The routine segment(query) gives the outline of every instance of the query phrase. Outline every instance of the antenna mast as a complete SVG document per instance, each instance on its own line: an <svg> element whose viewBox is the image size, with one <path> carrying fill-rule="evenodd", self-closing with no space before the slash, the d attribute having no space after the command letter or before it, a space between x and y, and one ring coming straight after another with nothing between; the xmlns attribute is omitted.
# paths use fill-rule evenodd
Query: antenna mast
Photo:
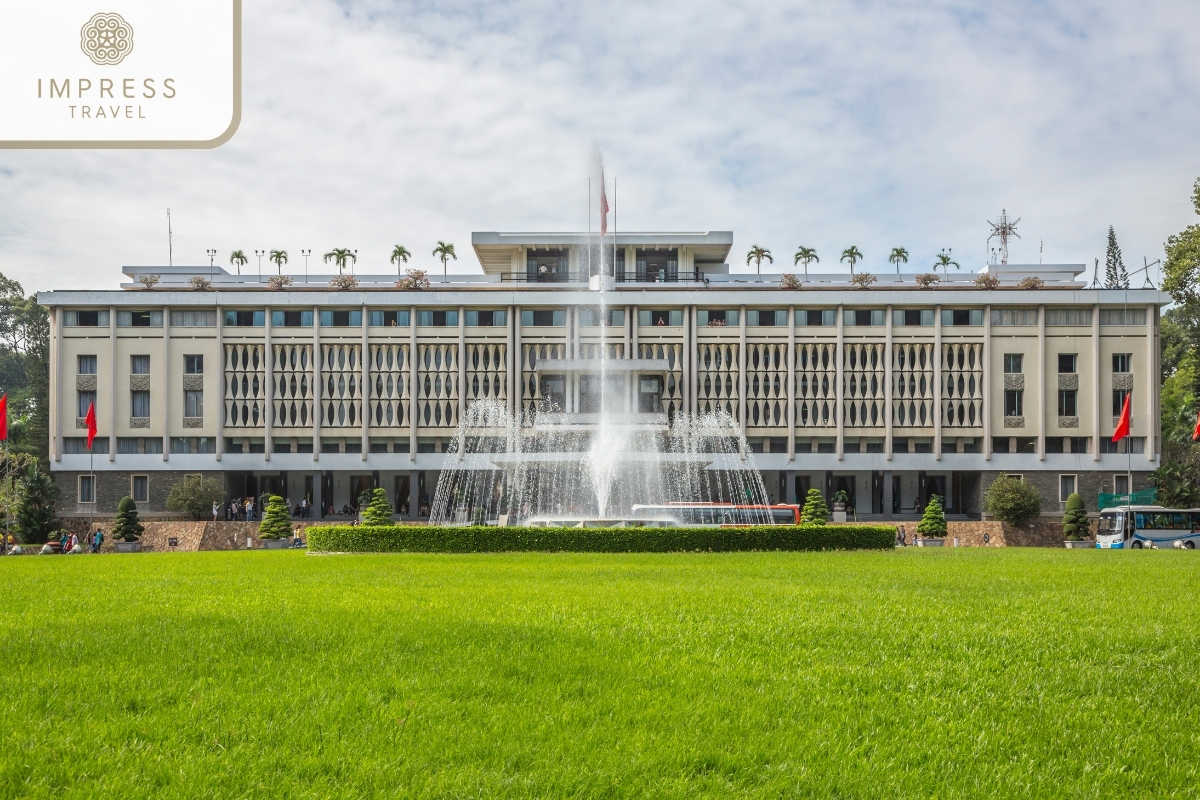
<svg viewBox="0 0 1200 800"><path fill-rule="evenodd" d="M1020 219L1010 221L1005 210L1003 209L998 223L988 222L992 229L992 233L988 236L988 241L994 238L1000 239L1000 264L1007 264L1008 254L1008 237L1022 238L1016 233L1016 227Z"/></svg>
<svg viewBox="0 0 1200 800"><path fill-rule="evenodd" d="M169 253L169 266L173 266L173 237L171 223L171 213L169 208L167 209L168 229Z"/></svg>

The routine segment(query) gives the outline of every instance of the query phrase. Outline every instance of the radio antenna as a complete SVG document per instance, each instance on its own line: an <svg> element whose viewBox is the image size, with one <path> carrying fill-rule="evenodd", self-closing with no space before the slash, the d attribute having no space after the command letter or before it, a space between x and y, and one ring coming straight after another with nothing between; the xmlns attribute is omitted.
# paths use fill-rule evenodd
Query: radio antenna
<svg viewBox="0 0 1200 800"><path fill-rule="evenodd" d="M1005 210L1003 209L998 223L987 222L992 228L992 232L988 239L996 238L1000 240L1000 264L1007 264L1008 252L1008 237L1022 238L1016 233L1016 227L1020 219L1010 221Z"/></svg>
<svg viewBox="0 0 1200 800"><path fill-rule="evenodd" d="M167 207L168 231L169 257L169 266L173 266L173 237L171 223L171 211Z"/></svg>

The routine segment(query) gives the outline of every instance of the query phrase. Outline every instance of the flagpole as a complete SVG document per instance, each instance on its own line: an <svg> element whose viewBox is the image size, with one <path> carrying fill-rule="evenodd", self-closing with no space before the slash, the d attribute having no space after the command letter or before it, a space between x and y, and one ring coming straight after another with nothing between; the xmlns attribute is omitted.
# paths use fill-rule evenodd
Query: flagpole
<svg viewBox="0 0 1200 800"><path fill-rule="evenodd" d="M1132 380L1127 394L1130 413L1129 430L1126 435L1129 440L1126 445L1127 455L1127 479L1129 494L1129 501L1132 505L1133 487L1131 464L1132 439L1130 435L1132 426ZM1125 284L1124 290L1123 333L1123 343L1128 345L1128 329L1130 320L1128 314L1128 284ZM1149 370L1153 365L1148 365Z"/></svg>
<svg viewBox="0 0 1200 800"><path fill-rule="evenodd" d="M589 280L591 275L591 244L590 240L591 232L591 199L592 183L589 176L588 183L588 214L587 249L587 267Z"/></svg>

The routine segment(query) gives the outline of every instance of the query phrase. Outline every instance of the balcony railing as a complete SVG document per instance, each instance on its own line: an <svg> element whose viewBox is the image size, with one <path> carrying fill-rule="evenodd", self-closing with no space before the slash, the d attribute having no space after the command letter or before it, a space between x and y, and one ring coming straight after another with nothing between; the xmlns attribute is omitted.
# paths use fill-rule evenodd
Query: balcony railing
<svg viewBox="0 0 1200 800"><path fill-rule="evenodd" d="M690 271L674 269L619 271L615 273L614 278L617 283L659 283L702 282L706 279L699 270ZM589 275L584 272L562 272L530 273L511 273L502 275L501 280L507 282L543 283L588 283Z"/></svg>

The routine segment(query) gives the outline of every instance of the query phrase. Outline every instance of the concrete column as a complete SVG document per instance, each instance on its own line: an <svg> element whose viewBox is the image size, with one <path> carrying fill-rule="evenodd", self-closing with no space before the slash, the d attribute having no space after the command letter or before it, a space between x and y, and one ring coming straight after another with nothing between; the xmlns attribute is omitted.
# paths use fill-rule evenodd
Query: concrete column
<svg viewBox="0 0 1200 800"><path fill-rule="evenodd" d="M117 395L118 372L116 363L117 359L117 309L115 305L110 307L110 349L111 379L109 383L110 434L108 438L110 442L108 458L110 462L115 460L116 447ZM165 316L168 312L164 310L164 326L167 322ZM99 396L99 384L96 391Z"/></svg>
<svg viewBox="0 0 1200 800"><path fill-rule="evenodd" d="M1092 355L1093 387L1092 395L1093 401L1093 440L1092 453L1094 461L1098 461L1100 457L1101 425L1101 411L1102 407L1101 392L1101 379L1102 369L1100 361L1100 307L1098 303L1092 306Z"/></svg>
<svg viewBox="0 0 1200 800"><path fill-rule="evenodd" d="M631 334L628 358L638 359L638 347L639 309L638 305L633 305L629 321ZM636 411L636 372L627 372L625 376L626 386L626 411L631 412Z"/></svg>
<svg viewBox="0 0 1200 800"><path fill-rule="evenodd" d="M313 496L311 500L311 504L310 511L313 515L312 519L319 519L323 517L324 504L322 472L318 470L313 473Z"/></svg>
<svg viewBox="0 0 1200 800"><path fill-rule="evenodd" d="M62 397L60 393L62 361L62 330L63 312L61 307L55 306L49 312L50 331L49 410L50 436L50 448L54 461L60 462L62 453Z"/></svg>
<svg viewBox="0 0 1200 800"><path fill-rule="evenodd" d="M510 416L515 415L516 380L515 375L515 340L514 336L515 326L518 322L515 312L516 306L510 305L508 309L508 323L506 327L506 374L507 403Z"/></svg>
<svg viewBox="0 0 1200 800"><path fill-rule="evenodd" d="M1037 393L1037 455L1040 462L1045 460L1045 451L1046 384L1045 375L1045 306L1038 305L1038 330L1037 373L1036 387Z"/></svg>
<svg viewBox="0 0 1200 800"><path fill-rule="evenodd" d="M746 377L747 363L746 306L742 304L739 308L739 342L738 365L738 404L739 410L738 419L744 437L747 427L747 384Z"/></svg>
<svg viewBox="0 0 1200 800"><path fill-rule="evenodd" d="M265 404L264 413L264 426L265 430L264 445L264 462L270 462L273 447L274 389L274 365L272 335L272 310L270 306L266 306L264 310L264 345L263 380Z"/></svg>
<svg viewBox="0 0 1200 800"><path fill-rule="evenodd" d="M934 449L935 461L942 461L942 410L941 406L942 390L942 366L943 362L941 306L936 304L934 309L935 321L934 385L934 414L935 426Z"/></svg>
<svg viewBox="0 0 1200 800"><path fill-rule="evenodd" d="M417 347L417 309L415 305L410 307L410 343L408 368L409 366L409 437L410 441L409 452L410 462L415 462L417 454L417 412L418 378L417 364L418 360ZM414 505L413 511L415 515L416 510Z"/></svg>
<svg viewBox="0 0 1200 800"><path fill-rule="evenodd" d="M418 485L419 477L419 472L412 469L409 473L410 482L409 491L409 496L410 516L412 520L419 520L419 489Z"/></svg>
<svg viewBox="0 0 1200 800"><path fill-rule="evenodd" d="M885 441L884 445L885 453L885 460L891 461L893 457L893 377L892 369L893 359L893 306L885 306L885 322L886 326L885 343ZM885 489L885 496L890 495L890 483ZM890 503L887 507L890 514Z"/></svg>
<svg viewBox="0 0 1200 800"><path fill-rule="evenodd" d="M321 420L323 416L322 401L321 367L323 358L321 347L321 333L320 310L319 306L313 306L313 345L311 361L312 377L311 381L313 404L311 417L312 425L313 447L312 460L319 461L321 446Z"/></svg>
<svg viewBox="0 0 1200 800"><path fill-rule="evenodd" d="M465 343L465 307L460 305L458 311L459 328L458 345L458 413L460 424L465 419L467 394L466 371L467 357ZM461 437L458 446L458 460L463 462L465 455L465 442Z"/></svg>
<svg viewBox="0 0 1200 800"><path fill-rule="evenodd" d="M884 519L893 519L893 504L894 500L893 493L893 479L891 471L883 471L883 508L882 510Z"/></svg>
<svg viewBox="0 0 1200 800"><path fill-rule="evenodd" d="M370 406L369 401L371 388L370 375L370 357L368 331L369 315L368 308L364 303L361 307L361 412L361 461L368 461L369 448L369 428Z"/></svg>
<svg viewBox="0 0 1200 800"><path fill-rule="evenodd" d="M163 307L163 378L161 383L163 394L163 417L164 423L163 434L162 461L169 461L170 447L170 426L171 422L170 391L171 358L170 347L170 328L169 307Z"/></svg>
<svg viewBox="0 0 1200 800"><path fill-rule="evenodd" d="M839 461L844 459L844 419L843 406L844 385L842 372L843 366L844 326L844 307L839 304L837 312L837 337L834 361L835 369L835 380L836 402L835 408L836 436L836 454Z"/></svg>
<svg viewBox="0 0 1200 800"><path fill-rule="evenodd" d="M1157 350L1157 338L1155 334L1158 311L1158 306L1149 303L1146 308L1146 337L1147 369L1145 370L1147 391L1146 415L1147 425L1147 441L1145 452L1147 460L1153 463L1156 459L1156 443L1159 436L1159 385L1158 380L1160 363Z"/></svg>
<svg viewBox="0 0 1200 800"><path fill-rule="evenodd" d="M787 453L789 462L793 462L795 458L795 382L794 378L795 370L795 355L796 339L795 320L796 308L791 304L788 308L788 341L785 378L787 383L786 390L788 438ZM788 492L794 492L794 471L789 476Z"/></svg>
<svg viewBox="0 0 1200 800"><path fill-rule="evenodd" d="M224 442L225 381L224 375L225 355L223 345L223 323L222 314L218 299L215 304L216 322L216 348L218 361L216 379L216 425L215 460L219 462L222 461Z"/></svg>
<svg viewBox="0 0 1200 800"><path fill-rule="evenodd" d="M696 306L692 304L689 325L690 330L689 361L690 372L687 378L690 389L690 401L689 410L693 413L699 413L698 400L698 379L699 365L697 310Z"/></svg>

